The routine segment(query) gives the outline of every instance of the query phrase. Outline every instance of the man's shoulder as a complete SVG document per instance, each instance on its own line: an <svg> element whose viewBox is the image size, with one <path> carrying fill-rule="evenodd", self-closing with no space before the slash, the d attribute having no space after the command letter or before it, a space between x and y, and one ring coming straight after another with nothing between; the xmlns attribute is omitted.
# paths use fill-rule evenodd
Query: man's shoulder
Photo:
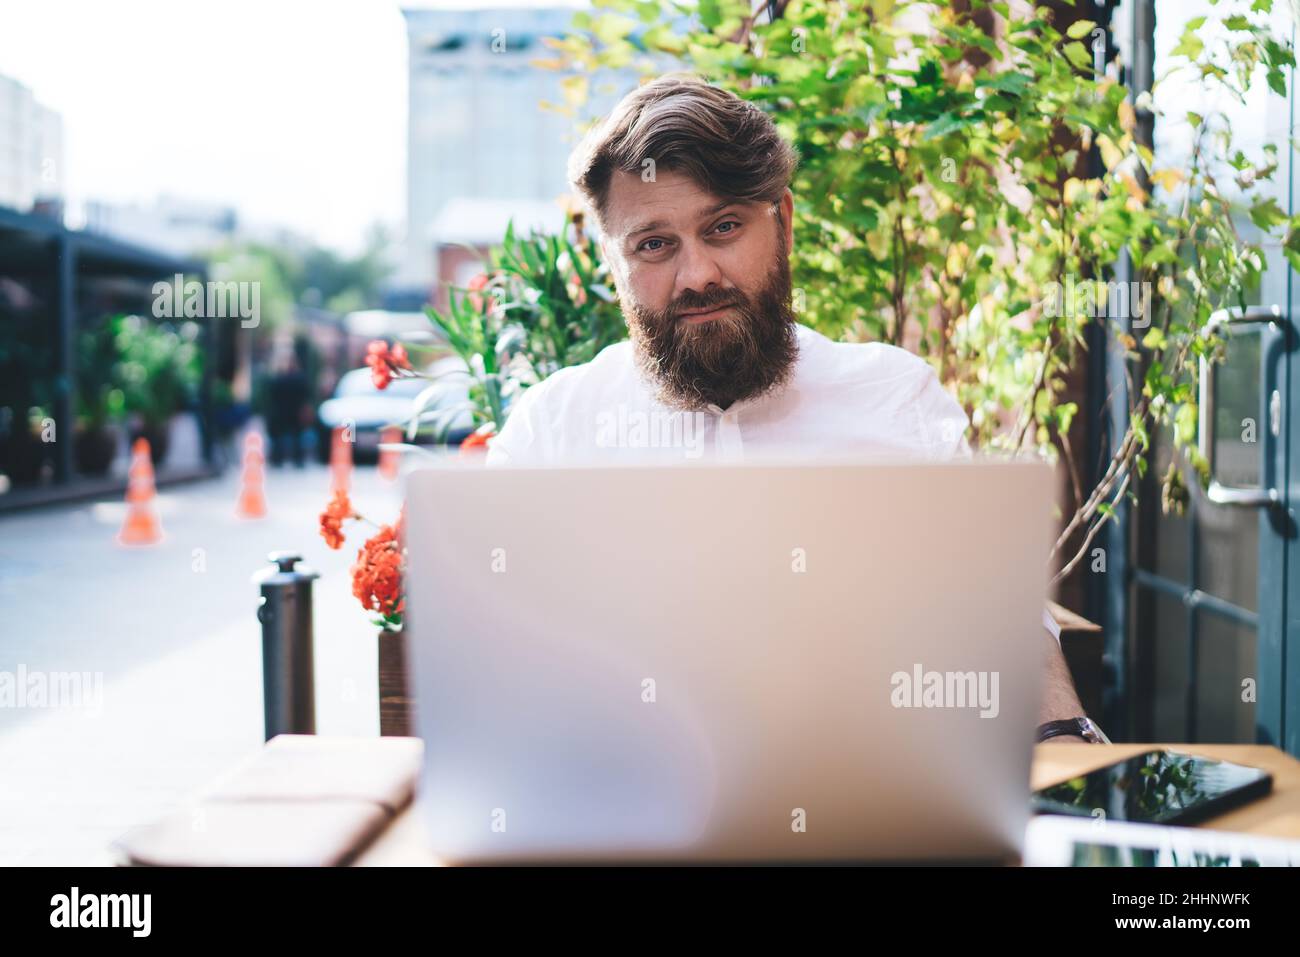
<svg viewBox="0 0 1300 957"><path fill-rule="evenodd" d="M806 361L801 364L801 389L814 407L830 409L856 408L867 411L842 424L847 431L857 427L878 440L882 429L891 447L933 458L947 458L965 451L964 433L968 424L966 413L940 381L933 367L921 356L887 343L834 342L811 330L801 331L801 354L806 349ZM841 421L832 410L831 418Z"/></svg>
<svg viewBox="0 0 1300 957"><path fill-rule="evenodd" d="M625 340L607 346L590 361L557 370L540 382L528 388L517 400L539 424L544 426L572 416L578 408L601 402L613 396L626 397L629 388L636 386L636 367L630 342Z"/></svg>

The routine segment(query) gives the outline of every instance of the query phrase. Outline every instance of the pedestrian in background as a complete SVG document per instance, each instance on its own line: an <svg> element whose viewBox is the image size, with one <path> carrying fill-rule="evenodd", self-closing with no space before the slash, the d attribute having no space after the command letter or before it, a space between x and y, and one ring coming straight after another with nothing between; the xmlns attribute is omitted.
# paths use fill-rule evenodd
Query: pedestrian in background
<svg viewBox="0 0 1300 957"><path fill-rule="evenodd" d="M267 425L271 446L271 466L280 468L289 457L298 468L304 467L304 450L302 440L302 422L310 391L306 379L292 350L286 350L276 354L267 395Z"/></svg>

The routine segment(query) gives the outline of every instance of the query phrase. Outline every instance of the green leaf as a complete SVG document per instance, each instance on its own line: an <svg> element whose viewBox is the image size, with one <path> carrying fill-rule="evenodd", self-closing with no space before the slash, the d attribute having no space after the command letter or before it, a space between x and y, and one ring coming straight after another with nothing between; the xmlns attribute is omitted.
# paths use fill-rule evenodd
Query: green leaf
<svg viewBox="0 0 1300 957"><path fill-rule="evenodd" d="M1198 424L1198 410L1196 404L1188 402L1179 406L1175 415L1174 423L1175 427L1175 443L1180 446L1191 445L1195 443Z"/></svg>
<svg viewBox="0 0 1300 957"><path fill-rule="evenodd" d="M948 113L944 113L931 123L927 124L924 135L922 140L931 140L939 138L972 125L973 120Z"/></svg>
<svg viewBox="0 0 1300 957"><path fill-rule="evenodd" d="M985 89L992 89L1016 96L1024 96L1028 91L1033 80L1032 76L1013 70L1007 70L998 74L990 81L984 84Z"/></svg>
<svg viewBox="0 0 1300 957"><path fill-rule="evenodd" d="M1269 197L1254 203L1250 208L1249 213L1251 221L1262 230L1267 232L1280 223L1288 221L1288 217L1279 207L1275 198Z"/></svg>
<svg viewBox="0 0 1300 957"><path fill-rule="evenodd" d="M605 44L613 44L625 39L637 25L633 19L615 14L601 14L592 21L590 29L593 34Z"/></svg>
<svg viewBox="0 0 1300 957"><path fill-rule="evenodd" d="M1300 253L1300 213L1289 220L1289 228L1284 241L1284 247L1294 252Z"/></svg>
<svg viewBox="0 0 1300 957"><path fill-rule="evenodd" d="M1205 22L1206 17L1198 17L1188 21L1178 43L1170 52L1171 56L1184 56L1191 60L1198 60L1204 49L1204 44L1200 37L1196 34L1196 30Z"/></svg>
<svg viewBox="0 0 1300 957"><path fill-rule="evenodd" d="M1065 45L1062 51L1071 64L1080 69L1090 69L1093 65L1093 58L1091 53L1082 43L1074 42Z"/></svg>

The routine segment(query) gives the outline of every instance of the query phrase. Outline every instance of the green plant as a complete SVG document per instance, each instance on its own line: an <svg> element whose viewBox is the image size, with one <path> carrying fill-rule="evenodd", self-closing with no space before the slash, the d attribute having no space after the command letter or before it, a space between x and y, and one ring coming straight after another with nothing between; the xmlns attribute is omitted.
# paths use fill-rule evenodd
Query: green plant
<svg viewBox="0 0 1300 957"><path fill-rule="evenodd" d="M490 251L487 271L465 288L451 287L446 313L430 308L427 314L471 372L470 401L476 425L497 432L504 424L510 402L523 390L559 369L591 360L602 348L625 337L626 329L620 310L607 283L607 267L600 261L597 243L584 233L581 214L571 216L563 235L549 235L534 231L527 239L516 235L511 222L501 245ZM418 401L409 429L432 419L445 422L447 410L427 414Z"/></svg>
<svg viewBox="0 0 1300 957"><path fill-rule="evenodd" d="M150 321L133 315L115 317L111 322L114 346L119 357L113 368L112 379L114 387L120 390L124 412L138 414L147 426L161 426L173 414L191 402L200 381L202 369L201 358L197 345L198 325L189 321L178 326Z"/></svg>
<svg viewBox="0 0 1300 957"><path fill-rule="evenodd" d="M77 339L76 362L75 366L77 419L87 430L98 430L109 422L121 419L125 412L123 392L114 385L114 370L120 358L116 343L117 335L116 324L111 318L80 331Z"/></svg>
<svg viewBox="0 0 1300 957"><path fill-rule="evenodd" d="M654 74L686 68L762 106L799 151L792 264L799 319L833 336L905 345L927 358L969 415L973 444L986 449L1065 457L1074 483L1075 505L1051 554L1062 576L1071 570L1146 467L1153 429L1171 429L1177 447L1204 481L1206 465L1195 449L1196 361L1217 347L1202 331L1214 310L1245 303L1263 271L1262 241L1285 230L1288 256L1300 262L1300 232L1262 188L1278 166L1275 144L1250 155L1235 147L1227 116L1211 106L1219 93L1239 104L1260 81L1279 94L1294 58L1290 44L1269 32L1270 0L1221 4L1214 17L1191 19L1172 55L1178 67L1159 82L1191 82L1198 93L1165 110L1158 93L1133 100L1089 47L1105 33L1087 19L1055 25L1048 7L1021 12L1007 3L796 0L751 8L738 0L601 0L596 11L577 13L572 36L555 42L552 67L575 71L564 83L571 106L614 70ZM1127 431L1114 442L1095 488L1083 489L1068 433L1078 408L1063 398L1069 377L1083 363L1088 326L1117 320L1096 304L1119 304L1116 287L1102 281L1127 256L1139 291L1150 291L1138 316L1129 301L1114 330L1129 377ZM1184 128L1192 145L1173 165L1157 167L1149 132L1156 121ZM1165 501L1177 504L1182 473L1175 467L1164 478Z"/></svg>

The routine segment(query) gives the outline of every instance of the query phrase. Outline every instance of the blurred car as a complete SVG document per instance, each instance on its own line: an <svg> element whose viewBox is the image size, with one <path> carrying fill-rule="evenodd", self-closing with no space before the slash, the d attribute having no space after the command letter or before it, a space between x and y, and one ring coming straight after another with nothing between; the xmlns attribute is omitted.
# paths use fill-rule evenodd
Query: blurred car
<svg viewBox="0 0 1300 957"><path fill-rule="evenodd" d="M352 427L354 436L353 456L361 460L377 460L382 431L389 426L405 427L411 416L417 399L428 389L420 431L414 440L416 444L458 444L474 430L468 399L469 377L461 360L451 357L434 363L424 373L432 378L396 378L383 390L375 388L369 368L351 370L340 378L332 397L322 402L318 408L319 446L321 461L328 461L332 431L339 427ZM401 441L412 441L403 434Z"/></svg>

